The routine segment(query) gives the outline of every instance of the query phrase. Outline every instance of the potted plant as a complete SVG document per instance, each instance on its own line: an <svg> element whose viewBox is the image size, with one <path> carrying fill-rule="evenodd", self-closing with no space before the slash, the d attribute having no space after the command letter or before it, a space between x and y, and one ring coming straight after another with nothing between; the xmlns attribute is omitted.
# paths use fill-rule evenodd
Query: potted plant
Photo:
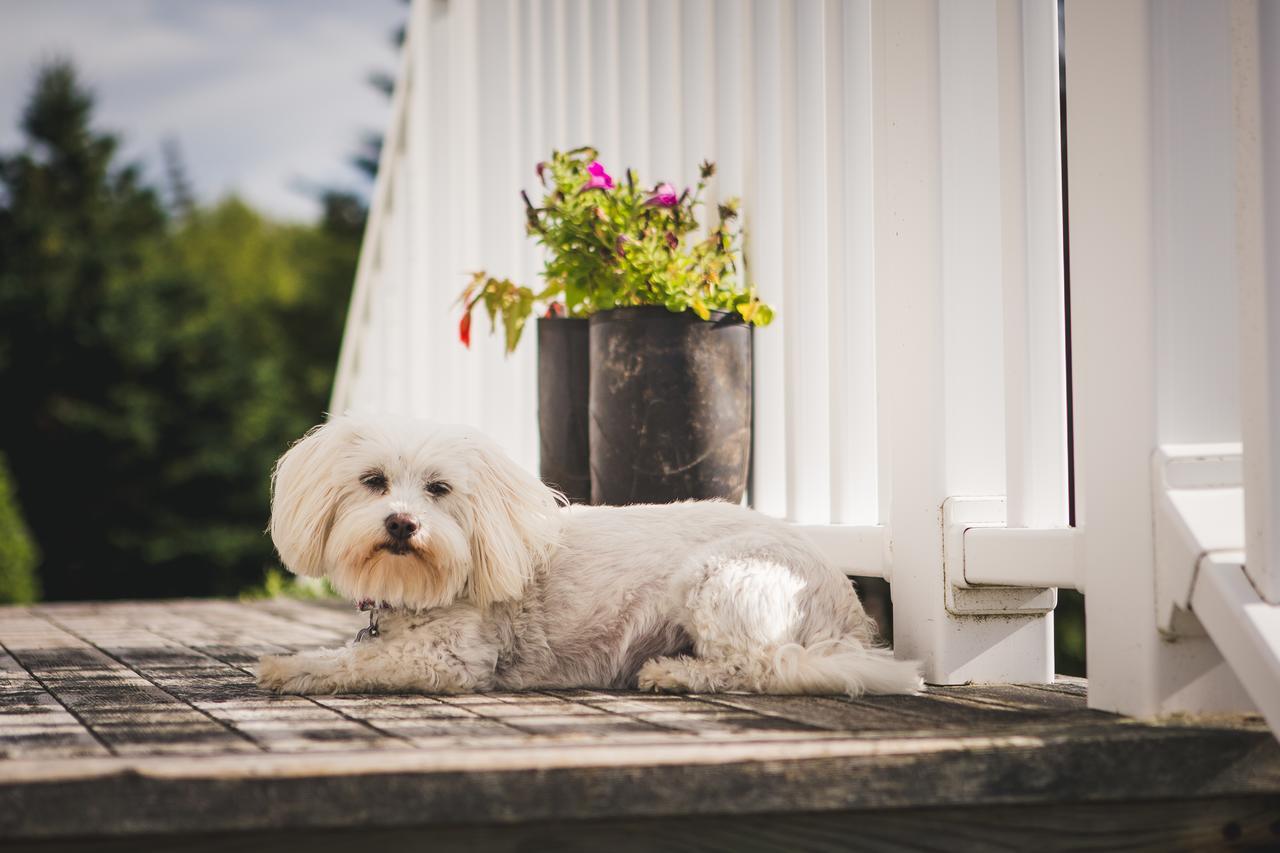
<svg viewBox="0 0 1280 853"><path fill-rule="evenodd" d="M592 502L614 504L717 497L740 501L746 486L751 436L751 328L771 321L772 311L751 288L739 284L736 258L742 246L735 199L717 206L717 222L702 232L698 219L707 180L714 174L714 165L704 162L696 188L679 191L667 183L643 187L629 169L624 180L614 181L590 147L554 155L537 169L547 191L539 207L525 196L529 233L548 249L544 289L539 292L477 273L463 294L462 338L469 343L471 310L483 303L494 328L502 318L508 351L513 349L536 302L549 303L554 316L539 321L540 426L544 451L543 478L556 482L547 467L547 448L564 436L546 435L547 430L566 432L567 420L543 415L542 402L566 403L541 389L558 385L568 398L581 384L579 371L589 362L588 399L577 396L567 403L586 422ZM570 345L548 348L551 358L543 360L543 328L556 329L555 323L588 317L585 360L580 322Z"/></svg>

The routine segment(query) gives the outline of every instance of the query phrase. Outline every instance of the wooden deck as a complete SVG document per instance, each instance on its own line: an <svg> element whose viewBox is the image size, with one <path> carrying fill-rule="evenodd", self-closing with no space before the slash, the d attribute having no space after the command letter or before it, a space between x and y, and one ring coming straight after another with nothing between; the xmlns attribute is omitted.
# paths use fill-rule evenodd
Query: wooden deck
<svg viewBox="0 0 1280 853"><path fill-rule="evenodd" d="M1162 850L1280 846L1280 748L1257 717L1132 720L1087 710L1078 679L1052 685L936 688L919 697L668 696L587 690L512 695L285 697L264 694L253 685L257 655L344 642L362 625L361 615L333 605L280 602L179 601L0 608L0 840L29 849L236 849L381 850L430 849L749 849L1023 848L1033 832L1037 848L1127 846Z"/></svg>

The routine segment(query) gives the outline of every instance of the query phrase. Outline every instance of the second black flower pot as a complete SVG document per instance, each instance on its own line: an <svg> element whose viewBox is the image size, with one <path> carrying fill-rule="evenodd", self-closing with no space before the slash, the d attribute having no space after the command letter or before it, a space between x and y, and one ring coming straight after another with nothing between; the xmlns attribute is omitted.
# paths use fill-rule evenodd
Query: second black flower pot
<svg viewBox="0 0 1280 853"><path fill-rule="evenodd" d="M542 318L537 320L538 417L540 440L540 478L549 485L562 491L572 503L589 503L591 486L588 450L588 401L589 379L588 320L575 318Z"/></svg>
<svg viewBox="0 0 1280 853"><path fill-rule="evenodd" d="M712 312L710 320L703 321L691 312L673 313L662 307L630 307L599 312L590 318L590 461L592 503L601 504L663 503L680 500L718 498L740 502L746 489L751 447L752 366L752 328L727 312Z"/></svg>

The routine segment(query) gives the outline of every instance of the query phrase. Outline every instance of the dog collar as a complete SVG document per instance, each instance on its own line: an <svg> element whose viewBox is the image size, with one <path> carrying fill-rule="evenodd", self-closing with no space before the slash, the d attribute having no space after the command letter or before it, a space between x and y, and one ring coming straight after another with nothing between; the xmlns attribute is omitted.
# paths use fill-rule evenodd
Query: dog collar
<svg viewBox="0 0 1280 853"><path fill-rule="evenodd" d="M381 612L392 609L388 602L376 602L372 599L365 598L356 603L356 607L359 612L369 611L369 625L359 630L353 642L358 643L368 639L376 638L380 636L378 621Z"/></svg>

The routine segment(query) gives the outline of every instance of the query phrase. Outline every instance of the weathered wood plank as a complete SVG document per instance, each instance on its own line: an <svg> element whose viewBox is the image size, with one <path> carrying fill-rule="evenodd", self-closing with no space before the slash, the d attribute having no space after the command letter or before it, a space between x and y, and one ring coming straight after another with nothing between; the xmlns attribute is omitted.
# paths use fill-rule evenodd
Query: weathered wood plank
<svg viewBox="0 0 1280 853"><path fill-rule="evenodd" d="M23 667L42 682L55 699L84 723L96 738L117 754L196 753L254 751L252 743L154 684L96 648L28 610L0 609L0 642Z"/></svg>
<svg viewBox="0 0 1280 853"><path fill-rule="evenodd" d="M131 845L150 832L268 832L282 824L312 831L381 826L390 844L429 825L433 847L459 823L493 826L524 822L536 834L486 835L495 844L521 845L551 826L556 847L620 826L683 826L662 841L673 849L704 830L707 843L737 850L784 838L764 830L734 834L733 826L754 826L760 813L808 812L814 819L797 827L835 826L841 812L851 815L840 831L789 834L821 850L857 829L871 843L900 844L892 823L877 822L883 809L911 809L916 816L899 827L929 831L953 850L974 839L1001 841L999 822L983 817L1013 804L1045 810L1084 803L1119 814L1136 800L1234 798L1222 813L1240 813L1240 797L1280 796L1280 748L1256 716L1128 720L1084 709L1084 685L943 687L917 697L670 696L595 689L453 696L280 697L261 693L252 680L258 654L343 643L360 618L349 611L297 602L250 603L175 601L0 609L0 642L13 642L14 659L7 669L1 656L0 745L33 703L87 724L97 755L66 759L33 753L0 758L0 838L36 840L92 834L126 837ZM219 732L216 746L188 736L191 725ZM955 809L935 826L921 807ZM1134 838L1162 840L1153 818ZM1004 823L1026 835L1029 826L1010 811ZM166 737L129 738L139 731L162 732ZM584 833L553 834L569 824Z"/></svg>
<svg viewBox="0 0 1280 853"><path fill-rule="evenodd" d="M161 688L264 749L276 751L327 751L351 749L384 749L404 746L402 738L303 697L268 695L256 687L252 670L232 665L180 643L165 634L204 638L206 626L169 607L149 607L127 617L118 609L89 605L64 607L43 614L64 630L91 644ZM285 647L261 644L264 652L288 651Z"/></svg>
<svg viewBox="0 0 1280 853"><path fill-rule="evenodd" d="M871 704L857 703L831 697L784 696L719 695L702 697L721 705L748 710L780 721L799 722L811 727L854 735L865 733L874 736L887 732L916 733L939 730L956 725L942 720L932 721L926 715L908 716L897 710L881 708Z"/></svg>
<svg viewBox="0 0 1280 853"><path fill-rule="evenodd" d="M1248 798L1106 804L1077 803L1046 807L993 807L981 809L922 809L720 817L601 820L485 826L448 825L390 830L265 832L225 835L57 841L6 847L24 853L119 853L180 850L190 853L264 853L268 851L305 850L309 853L348 853L355 848L397 853L428 849L442 853L470 853L477 850L510 853L549 849L566 853L639 853L658 849L675 853L762 853L766 851L809 851L816 853L856 850L936 851L943 853L982 851L1083 851L1144 850L1154 851L1259 850L1280 847L1280 799L1256 797Z"/></svg>
<svg viewBox="0 0 1280 853"><path fill-rule="evenodd" d="M1071 691L1045 690L1029 685L1000 685L991 685L947 687L931 687L928 692L933 695L965 700L995 707L1034 712L1084 711L1087 707L1084 695Z"/></svg>
<svg viewBox="0 0 1280 853"><path fill-rule="evenodd" d="M326 643L343 643L352 638L357 631L367 623L367 615L357 611L349 604L333 602L305 602L284 598L251 603L250 608L284 621L293 623L329 637Z"/></svg>
<svg viewBox="0 0 1280 853"><path fill-rule="evenodd" d="M15 767L17 778L0 782L0 833L7 837L48 837L63 833L208 831L213 820L223 830L262 830L281 825L301 827L382 826L565 820L805 811L876 810L886 808L1113 801L1168 797L1190 798L1277 791L1277 747L1269 735L1183 733L1177 737L1154 737L1137 730L1134 737L1086 737L1032 728L1024 735L1005 738L904 739L717 743L667 747L598 745L553 749L466 749L334 755L321 765L314 755L221 757L179 764L160 758L133 762L129 771L88 778L51 778L50 768ZM103 811L67 815L69 801L99 803ZM271 809L244 809L246 802L271 803ZM43 772L48 783L31 777Z"/></svg>
<svg viewBox="0 0 1280 853"><path fill-rule="evenodd" d="M0 758L50 759L109 755L108 750L29 673L8 653L0 648Z"/></svg>

